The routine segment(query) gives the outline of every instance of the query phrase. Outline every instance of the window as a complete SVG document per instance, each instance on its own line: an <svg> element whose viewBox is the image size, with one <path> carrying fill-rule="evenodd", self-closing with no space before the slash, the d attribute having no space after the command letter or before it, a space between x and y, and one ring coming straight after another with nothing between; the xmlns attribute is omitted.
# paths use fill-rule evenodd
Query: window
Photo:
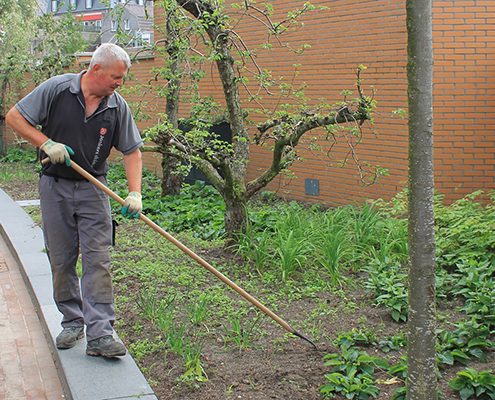
<svg viewBox="0 0 495 400"><path fill-rule="evenodd" d="M51 11L53 12L57 12L58 8L58 4L57 0L52 0L51 3Z"/></svg>
<svg viewBox="0 0 495 400"><path fill-rule="evenodd" d="M129 19L125 19L124 22L124 29L126 30L130 30L130 24Z"/></svg>
<svg viewBox="0 0 495 400"><path fill-rule="evenodd" d="M96 20L95 22L95 26L101 28L102 24L102 21L100 20Z"/></svg>
<svg viewBox="0 0 495 400"><path fill-rule="evenodd" d="M150 44L151 42L151 33L149 32L143 32L141 35L141 39L142 43L145 43Z"/></svg>
<svg viewBox="0 0 495 400"><path fill-rule="evenodd" d="M117 31L117 22L116 20L112 20L111 25L111 31L113 32Z"/></svg>
<svg viewBox="0 0 495 400"><path fill-rule="evenodd" d="M77 0L70 0L70 8L73 10L77 9Z"/></svg>
<svg viewBox="0 0 495 400"><path fill-rule="evenodd" d="M89 9L93 7L93 0L85 0L85 3L86 9Z"/></svg>
<svg viewBox="0 0 495 400"><path fill-rule="evenodd" d="M144 4L144 0L137 0L137 4L143 6Z"/></svg>

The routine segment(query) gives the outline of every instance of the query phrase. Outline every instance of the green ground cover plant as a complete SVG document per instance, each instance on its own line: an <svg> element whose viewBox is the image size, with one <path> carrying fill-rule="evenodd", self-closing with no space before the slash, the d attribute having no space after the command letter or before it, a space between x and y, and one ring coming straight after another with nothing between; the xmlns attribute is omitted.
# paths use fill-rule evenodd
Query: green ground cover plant
<svg viewBox="0 0 495 400"><path fill-rule="evenodd" d="M465 370L458 372L456 377L449 382L449 386L459 393L461 400L477 399L480 400L491 400L495 399L495 376L490 370L478 371L472 368L466 368Z"/></svg>

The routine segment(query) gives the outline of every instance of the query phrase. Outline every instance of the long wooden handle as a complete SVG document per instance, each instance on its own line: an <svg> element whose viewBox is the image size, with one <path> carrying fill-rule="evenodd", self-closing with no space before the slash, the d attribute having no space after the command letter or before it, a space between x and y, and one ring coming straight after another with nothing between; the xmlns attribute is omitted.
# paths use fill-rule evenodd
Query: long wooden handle
<svg viewBox="0 0 495 400"><path fill-rule="evenodd" d="M164 237L189 256L196 261L202 266L212 273L252 304L275 321L289 332L309 342L314 345L312 342L297 332L285 321L261 303L254 297L248 293L212 266L206 261L178 240L171 235L145 215L141 213L139 218L154 230ZM70 167L82 176L107 194L113 199L122 205L124 204L124 200L114 192L85 170L72 160L71 161ZM44 164L50 161L47 157L41 162Z"/></svg>

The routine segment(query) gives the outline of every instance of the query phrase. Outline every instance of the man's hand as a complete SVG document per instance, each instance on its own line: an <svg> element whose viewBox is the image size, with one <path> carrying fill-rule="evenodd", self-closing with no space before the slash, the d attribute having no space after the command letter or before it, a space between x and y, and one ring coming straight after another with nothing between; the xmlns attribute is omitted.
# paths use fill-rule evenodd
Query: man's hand
<svg viewBox="0 0 495 400"><path fill-rule="evenodd" d="M70 159L70 155L74 155L74 151L68 146L57 142L55 142L50 139L43 143L39 148L49 157L51 164L65 163L69 167L71 162Z"/></svg>
<svg viewBox="0 0 495 400"><path fill-rule="evenodd" d="M142 197L140 193L136 192L130 192L126 198L123 206L121 212L123 216L130 218L138 218L142 210Z"/></svg>

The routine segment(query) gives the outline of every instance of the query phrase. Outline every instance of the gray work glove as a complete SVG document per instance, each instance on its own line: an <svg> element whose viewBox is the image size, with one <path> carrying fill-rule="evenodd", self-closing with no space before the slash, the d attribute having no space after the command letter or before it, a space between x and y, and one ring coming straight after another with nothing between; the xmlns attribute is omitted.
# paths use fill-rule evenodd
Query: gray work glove
<svg viewBox="0 0 495 400"><path fill-rule="evenodd" d="M121 212L123 216L130 218L139 218L140 214L142 210L142 195L138 192L130 192L126 198L123 206Z"/></svg>
<svg viewBox="0 0 495 400"><path fill-rule="evenodd" d="M70 156L75 154L73 150L68 146L54 141L50 139L44 143L40 146L40 150L42 150L49 158L51 163L54 164L65 163L69 167L71 162L70 160Z"/></svg>

